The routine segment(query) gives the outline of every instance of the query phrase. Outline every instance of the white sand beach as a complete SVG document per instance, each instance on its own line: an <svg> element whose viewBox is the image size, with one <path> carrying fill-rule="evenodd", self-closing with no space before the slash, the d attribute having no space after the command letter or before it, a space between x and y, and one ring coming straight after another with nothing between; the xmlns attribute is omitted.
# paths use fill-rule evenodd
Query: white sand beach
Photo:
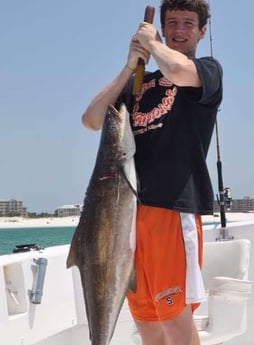
<svg viewBox="0 0 254 345"><path fill-rule="evenodd" d="M79 218L78 216L70 216L68 217L57 217L39 218L35 218L13 217L0 217L0 229L7 228L13 228L46 227L64 227L75 226L78 224Z"/></svg>

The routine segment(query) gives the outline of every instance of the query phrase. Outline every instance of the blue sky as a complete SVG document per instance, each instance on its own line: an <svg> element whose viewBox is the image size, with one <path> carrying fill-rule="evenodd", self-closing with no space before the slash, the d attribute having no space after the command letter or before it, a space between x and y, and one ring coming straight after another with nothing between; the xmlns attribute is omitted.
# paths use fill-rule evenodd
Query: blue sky
<svg viewBox="0 0 254 345"><path fill-rule="evenodd" d="M65 204L82 203L85 192L94 164L100 133L87 130L81 124L82 113L94 95L119 72L126 60L130 38L143 18L145 5L150 4L156 7L155 25L160 29L159 18L159 1L130 0L121 2L114 0L103 2L80 0L0 0L0 40L1 44L0 65L0 199L14 198L23 200L29 211L42 212L53 212L57 207ZM253 142L254 116L250 100L253 96L254 57L253 46L253 17L254 5L253 0L246 0L243 6L241 1L223 0L210 0L212 17L213 54L221 63L224 70L224 97L218 119L224 186L231 187L234 199L246 196L254 197L254 182ZM217 193L216 144L213 138L208 158L208 164L215 191ZM208 36L199 43L197 57L211 54ZM146 70L156 70L155 62L151 60Z"/></svg>

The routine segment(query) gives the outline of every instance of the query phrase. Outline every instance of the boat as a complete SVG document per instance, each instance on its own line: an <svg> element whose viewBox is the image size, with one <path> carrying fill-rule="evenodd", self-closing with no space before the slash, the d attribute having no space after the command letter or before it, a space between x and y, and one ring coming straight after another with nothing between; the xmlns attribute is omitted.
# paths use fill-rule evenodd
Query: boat
<svg viewBox="0 0 254 345"><path fill-rule="evenodd" d="M1 343L5 345L90 345L89 334L79 273L77 268L66 269L66 259L70 245L64 245L44 248L35 245L29 250L0 256L0 325ZM204 216L204 262L203 273L207 294L207 302L202 303L195 313L195 321L197 325L202 345L215 345L219 344L238 345L253 345L253 337L252 320L254 316L254 302L251 296L251 289L254 276L253 257L254 253L250 246L254 243L254 215L246 221L246 214L242 215L236 219L228 222L226 228L221 226L216 217ZM122 308L112 340L110 345L141 345L140 337L135 327L126 302Z"/></svg>

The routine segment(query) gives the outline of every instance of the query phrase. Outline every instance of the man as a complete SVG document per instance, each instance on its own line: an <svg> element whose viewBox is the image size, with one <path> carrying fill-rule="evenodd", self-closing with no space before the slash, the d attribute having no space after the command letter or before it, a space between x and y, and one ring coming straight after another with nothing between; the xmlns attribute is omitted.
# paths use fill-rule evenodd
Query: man
<svg viewBox="0 0 254 345"><path fill-rule="evenodd" d="M137 291L128 293L128 299L131 312L142 338L143 345L200 345L198 334L193 322L192 313L205 298L200 268L202 261L202 238L201 215L213 213L213 192L205 161L212 134L218 108L222 98L222 72L219 63L211 57L196 59L195 55L197 44L205 35L209 9L205 0L161 0L161 24L164 43L154 25L142 22L131 40L127 62L117 77L93 99L83 115L83 125L93 129L101 129L108 104L127 103L136 144L135 162L140 184L139 198L142 204L138 206L137 224L136 273ZM151 55L158 65L158 70L145 75L141 96L131 97L130 80L141 57L146 63Z"/></svg>

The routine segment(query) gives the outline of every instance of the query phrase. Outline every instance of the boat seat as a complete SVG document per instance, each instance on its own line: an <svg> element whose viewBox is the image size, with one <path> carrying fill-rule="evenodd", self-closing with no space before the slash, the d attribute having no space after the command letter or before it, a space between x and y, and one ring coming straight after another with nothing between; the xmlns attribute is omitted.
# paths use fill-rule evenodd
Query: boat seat
<svg viewBox="0 0 254 345"><path fill-rule="evenodd" d="M248 279L250 252L250 241L245 239L238 239L238 240L207 242L204 243L204 265L202 271L205 286L207 293L207 302L203 303L194 315L194 319L198 329L201 342L202 345L213 345L222 344L237 336L241 335L246 331L247 311L247 301L251 293L251 283Z"/></svg>
<svg viewBox="0 0 254 345"><path fill-rule="evenodd" d="M202 345L215 345L222 344L239 335L243 334L246 330L247 308L247 301L251 292L251 283L248 279L248 275L250 254L250 240L240 239L238 240L207 242L204 243L204 263L202 271L207 295L207 302L202 303L195 313L194 318L199 334ZM137 330L133 331L133 342L137 345L141 345L141 340Z"/></svg>

